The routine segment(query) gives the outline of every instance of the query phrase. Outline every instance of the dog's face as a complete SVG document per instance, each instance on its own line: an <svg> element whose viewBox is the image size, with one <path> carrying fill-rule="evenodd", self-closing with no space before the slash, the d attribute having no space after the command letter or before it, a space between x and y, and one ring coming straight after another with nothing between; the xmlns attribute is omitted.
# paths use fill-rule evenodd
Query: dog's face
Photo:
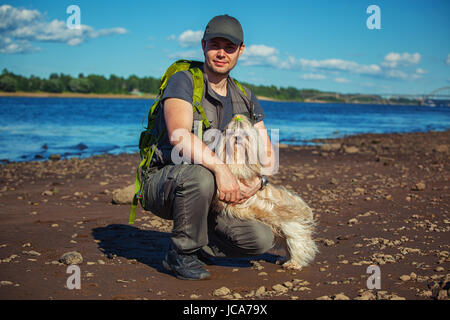
<svg viewBox="0 0 450 320"><path fill-rule="evenodd" d="M248 118L242 115L236 115L227 126L222 135L221 140L216 150L217 156L225 163L229 166L233 174L242 179L248 179L261 174L261 164L259 160L259 151L260 139L257 131L252 125Z"/></svg>

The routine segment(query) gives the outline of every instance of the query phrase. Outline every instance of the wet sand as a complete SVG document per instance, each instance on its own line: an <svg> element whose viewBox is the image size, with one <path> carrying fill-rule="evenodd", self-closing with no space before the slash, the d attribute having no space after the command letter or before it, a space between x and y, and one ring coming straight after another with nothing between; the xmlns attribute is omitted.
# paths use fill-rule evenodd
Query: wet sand
<svg viewBox="0 0 450 320"><path fill-rule="evenodd" d="M171 223L138 208L135 225L128 225L129 205L111 204L112 190L133 184L138 154L108 155L89 158L8 164L0 165L0 299L286 299L448 299L450 257L449 179L450 131L406 134L367 134L332 140L321 140L322 146L280 146L280 172L271 179L272 183L284 185L296 191L313 209L318 220L317 239L320 251L313 263L300 271L286 271L275 263L281 251L274 250L264 255L245 259L216 259L215 264L206 266L213 278L203 281L183 281L165 273L161 265L170 236ZM75 250L82 255L81 272L81 289L67 289L66 282L68 277L67 266L57 261L63 254ZM369 290L367 267L376 264L380 270L381 288Z"/></svg>

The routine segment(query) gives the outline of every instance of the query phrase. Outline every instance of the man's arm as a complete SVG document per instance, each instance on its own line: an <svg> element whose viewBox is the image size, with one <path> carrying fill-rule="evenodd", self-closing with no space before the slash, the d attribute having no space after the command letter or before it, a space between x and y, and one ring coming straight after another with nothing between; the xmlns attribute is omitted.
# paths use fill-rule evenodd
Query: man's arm
<svg viewBox="0 0 450 320"><path fill-rule="evenodd" d="M193 121L192 105L188 102L184 100L176 98L168 98L164 100L164 115L170 143L175 147L182 152L183 157L190 160L195 164L199 164L210 170L214 173L219 194L220 200L233 203L241 199L240 190L237 180L226 164L221 161L210 148L191 132Z"/></svg>

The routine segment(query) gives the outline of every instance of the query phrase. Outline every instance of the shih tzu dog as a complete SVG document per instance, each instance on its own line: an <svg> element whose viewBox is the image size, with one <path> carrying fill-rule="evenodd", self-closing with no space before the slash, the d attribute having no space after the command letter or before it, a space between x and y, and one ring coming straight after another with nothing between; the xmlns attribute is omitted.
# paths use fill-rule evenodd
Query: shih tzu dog
<svg viewBox="0 0 450 320"><path fill-rule="evenodd" d="M277 244L282 246L287 251L287 256L282 266L288 269L299 270L310 263L318 250L315 242L312 238L315 226L315 222L311 208L297 195L284 187L268 184L267 186L242 203L232 205L221 201L217 196L213 203L215 212L244 220L251 219L257 220L271 227L277 240ZM262 165L260 159L259 151L261 147L261 142L257 131L246 117L242 115L236 115L224 131L215 151L216 155L229 166L230 170L241 182L250 181L261 176Z"/></svg>

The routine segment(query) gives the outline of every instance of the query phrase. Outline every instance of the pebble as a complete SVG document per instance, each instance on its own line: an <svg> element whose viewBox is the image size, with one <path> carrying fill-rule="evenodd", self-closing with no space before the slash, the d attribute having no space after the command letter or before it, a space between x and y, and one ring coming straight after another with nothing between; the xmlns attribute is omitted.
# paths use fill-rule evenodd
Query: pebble
<svg viewBox="0 0 450 320"><path fill-rule="evenodd" d="M359 151L359 149L357 147L353 146L344 146L344 152L347 153L351 154L358 153Z"/></svg>
<svg viewBox="0 0 450 320"><path fill-rule="evenodd" d="M30 255L38 256L42 255L38 252L33 250L29 251L22 251L22 253Z"/></svg>
<svg viewBox="0 0 450 320"><path fill-rule="evenodd" d="M225 296L231 294L231 290L228 288L224 286L220 288L215 290L213 294L215 296Z"/></svg>
<svg viewBox="0 0 450 320"><path fill-rule="evenodd" d="M52 196L53 194L54 193L50 190L45 190L42 194L42 195L47 196Z"/></svg>
<svg viewBox="0 0 450 320"><path fill-rule="evenodd" d="M255 293L255 296L259 296L263 295L266 291L266 288L263 286L262 286L258 288Z"/></svg>
<svg viewBox="0 0 450 320"><path fill-rule="evenodd" d="M233 296L233 298L238 299L242 299L243 297L238 293L234 293Z"/></svg>
<svg viewBox="0 0 450 320"><path fill-rule="evenodd" d="M61 159L61 158L60 154L51 154L49 158L50 158L50 160L56 161Z"/></svg>
<svg viewBox="0 0 450 320"><path fill-rule="evenodd" d="M288 290L289 289L284 286L280 284L275 284L277 285L272 286L272 289L276 291L277 292L279 292L284 293L288 291Z"/></svg>
<svg viewBox="0 0 450 320"><path fill-rule="evenodd" d="M446 300L448 296L448 294L447 290L440 290L437 297L438 300Z"/></svg>
<svg viewBox="0 0 450 320"><path fill-rule="evenodd" d="M322 296L315 299L316 300L332 300L332 298L328 296Z"/></svg>
<svg viewBox="0 0 450 320"><path fill-rule="evenodd" d="M439 266L434 269L436 272L442 272L446 270L442 267L440 266Z"/></svg>
<svg viewBox="0 0 450 320"><path fill-rule="evenodd" d="M349 300L351 299L342 293L338 293L340 294L335 295L334 300Z"/></svg>
<svg viewBox="0 0 450 320"><path fill-rule="evenodd" d="M60 257L59 262L63 263L67 265L80 264L83 262L83 259L81 254L75 251L71 251L73 252L69 252L65 253Z"/></svg>
<svg viewBox="0 0 450 320"><path fill-rule="evenodd" d="M411 278L409 275L402 275L401 277L400 275L400 280L404 281L408 281L412 279Z"/></svg>
<svg viewBox="0 0 450 320"><path fill-rule="evenodd" d="M370 291L365 291L361 293L360 296L355 298L355 300L375 300L376 298L376 296Z"/></svg>
<svg viewBox="0 0 450 320"><path fill-rule="evenodd" d="M365 189L363 188L357 187L356 189L355 187L355 192L360 194L364 194L365 193Z"/></svg>
<svg viewBox="0 0 450 320"><path fill-rule="evenodd" d="M115 204L131 204L132 201L135 194L135 185L133 184L124 188L118 189L113 190L112 195L112 202Z"/></svg>
<svg viewBox="0 0 450 320"><path fill-rule="evenodd" d="M414 191L421 191L425 189L425 183L423 182L418 182L420 183L416 183L414 187L411 189Z"/></svg>

